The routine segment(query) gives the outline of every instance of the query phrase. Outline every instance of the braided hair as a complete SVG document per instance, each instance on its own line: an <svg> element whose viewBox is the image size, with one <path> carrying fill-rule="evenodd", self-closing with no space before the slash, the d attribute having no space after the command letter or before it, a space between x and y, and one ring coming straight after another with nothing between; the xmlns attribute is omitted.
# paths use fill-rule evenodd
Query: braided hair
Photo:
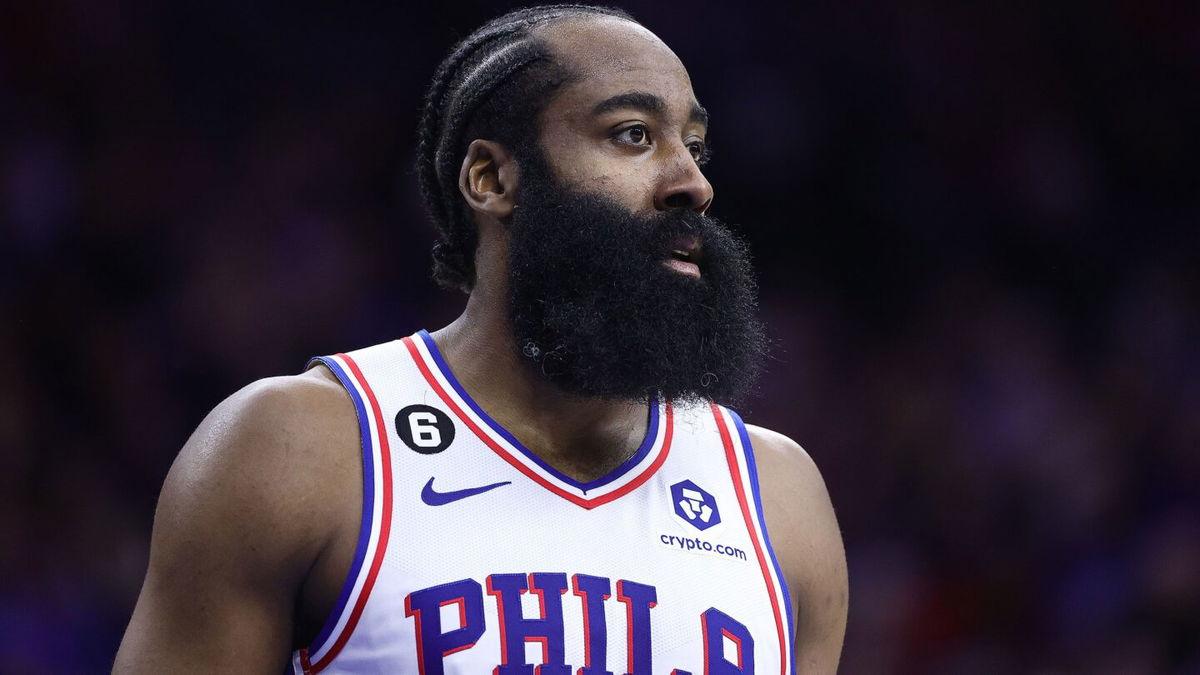
<svg viewBox="0 0 1200 675"><path fill-rule="evenodd" d="M433 275L440 287L470 291L475 282L474 256L479 236L457 188L461 161L470 142L480 137L502 143L519 161L536 143L538 114L552 94L575 77L564 65L555 62L547 44L531 35L533 28L576 16L611 16L635 21L620 9L573 4L537 6L516 10L493 19L457 44L437 69L426 96L419 130L416 166L422 197L440 235L433 249Z"/></svg>

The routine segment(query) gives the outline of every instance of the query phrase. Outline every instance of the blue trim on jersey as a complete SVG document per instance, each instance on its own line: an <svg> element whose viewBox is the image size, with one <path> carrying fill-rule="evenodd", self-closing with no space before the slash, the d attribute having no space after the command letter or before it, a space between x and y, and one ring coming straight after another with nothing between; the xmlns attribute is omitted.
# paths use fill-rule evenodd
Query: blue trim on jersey
<svg viewBox="0 0 1200 675"><path fill-rule="evenodd" d="M315 362L320 362L331 370L352 398L359 426L363 459L364 495L360 531L352 564L335 606L308 650L311 655L319 650L330 637L344 611L362 568L373 525L374 477L373 437L371 435L366 408L362 399L349 376L332 357L315 357L308 362L310 367Z"/></svg>
<svg viewBox="0 0 1200 675"><path fill-rule="evenodd" d="M618 479L639 464L650 451L657 437L659 421L659 408L657 396L652 396L650 400L650 418L647 433L637 452L618 467L605 476L586 483L579 482L561 473L540 459L536 454L529 450L507 430L489 416L473 399L466 391L448 366L434 341L427 331L421 330L418 334L423 340L441 373L459 395L478 416L491 428L505 439L518 451L559 480L581 490L585 493L589 490L604 486Z"/></svg>
<svg viewBox="0 0 1200 675"><path fill-rule="evenodd" d="M770 538L765 521L759 486L757 469L752 446L744 422L736 412L729 408L725 408L729 413L736 426L746 459L753 497L760 527L763 533L764 544L782 590L788 623L788 633L790 642L788 648L791 658L791 672L796 673L794 642L795 644L794 621L791 601L786 579L782 574L774 549L770 542Z"/></svg>

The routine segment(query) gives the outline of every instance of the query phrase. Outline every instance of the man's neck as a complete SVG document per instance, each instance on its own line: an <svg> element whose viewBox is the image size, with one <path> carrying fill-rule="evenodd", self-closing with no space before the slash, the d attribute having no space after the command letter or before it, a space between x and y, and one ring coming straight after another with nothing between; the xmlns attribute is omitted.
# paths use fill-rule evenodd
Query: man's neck
<svg viewBox="0 0 1200 675"><path fill-rule="evenodd" d="M543 379L528 365L519 361L509 320L502 304L473 294L464 312L450 325L431 334L455 375L478 404L541 459L565 475L580 481L593 480L609 473L635 452L644 438L648 425L648 411L644 403L604 400L571 396Z"/></svg>

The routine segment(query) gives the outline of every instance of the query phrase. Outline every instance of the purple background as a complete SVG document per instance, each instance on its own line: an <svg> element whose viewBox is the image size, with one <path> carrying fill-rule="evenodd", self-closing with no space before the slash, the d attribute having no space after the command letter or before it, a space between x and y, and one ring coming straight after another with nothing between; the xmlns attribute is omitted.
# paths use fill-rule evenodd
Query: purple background
<svg viewBox="0 0 1200 675"><path fill-rule="evenodd" d="M843 673L1179 673L1200 671L1200 282L1197 263L1200 211L1200 10L1147 3L991 3L1000 7L823 0L773 5L642 2L625 5L680 54L713 121L715 213L739 225L756 252L775 357L745 418L797 438L823 468L850 555L851 606ZM394 3L27 2L0 12L0 490L0 671L99 671L108 668L142 581L155 499L173 456L212 405L255 378L297 372L308 356L355 348L446 323L462 307L462 296L437 290L428 277L430 234L409 168L423 89L450 45L504 6L481 2L438 3L420 11Z"/></svg>

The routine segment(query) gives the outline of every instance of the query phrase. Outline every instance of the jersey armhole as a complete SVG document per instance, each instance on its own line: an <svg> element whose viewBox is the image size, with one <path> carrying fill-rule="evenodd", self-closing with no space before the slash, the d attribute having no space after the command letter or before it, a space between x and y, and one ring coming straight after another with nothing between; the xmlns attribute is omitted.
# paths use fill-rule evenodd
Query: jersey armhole
<svg viewBox="0 0 1200 675"><path fill-rule="evenodd" d="M335 604L310 646L294 651L291 663L293 672L317 673L329 665L353 632L374 582L386 543L390 519L391 485L386 430L374 395L353 359L343 353L335 356L315 357L307 363L305 370L324 364L338 380L352 400L357 418L362 456L363 498L359 532L352 562Z"/></svg>
<svg viewBox="0 0 1200 675"><path fill-rule="evenodd" d="M739 490L739 499L743 498L740 491L748 486L750 506L754 523L746 522L753 541L756 528L761 534L762 550L757 551L773 604L777 599L782 602L783 609L780 613L786 615L786 643L782 632L780 648L784 671L796 674L794 642L795 638L795 620L787 580L783 575L766 526L754 450L745 425L739 415L731 409L713 404L713 411L727 451L731 469L734 473L735 489ZM733 439L725 426L723 415L727 415L734 428ZM775 597L769 578L772 571L779 595ZM739 463L744 464L745 476L737 476Z"/></svg>

